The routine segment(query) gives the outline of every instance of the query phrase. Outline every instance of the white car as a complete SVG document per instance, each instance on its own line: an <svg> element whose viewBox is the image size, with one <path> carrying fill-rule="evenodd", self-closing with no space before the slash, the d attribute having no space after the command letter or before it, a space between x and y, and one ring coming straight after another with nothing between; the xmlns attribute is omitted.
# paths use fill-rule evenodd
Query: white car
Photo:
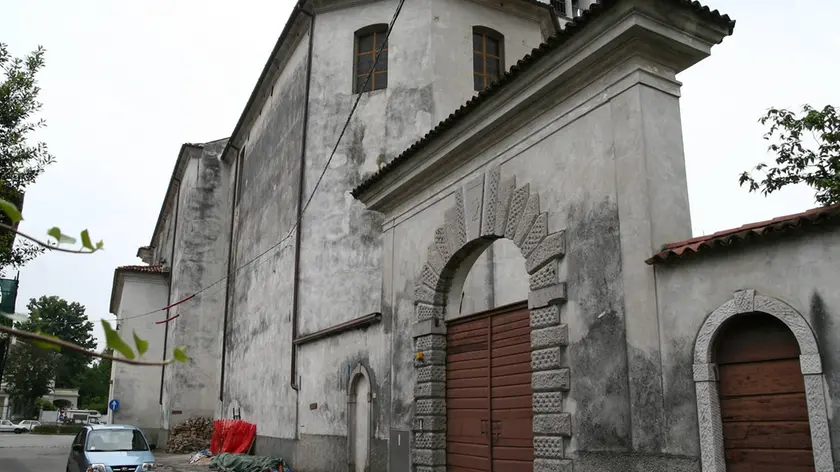
<svg viewBox="0 0 840 472"><path fill-rule="evenodd" d="M16 424L15 426L10 420L0 420L0 432L14 432L16 428Z"/></svg>
<svg viewBox="0 0 840 472"><path fill-rule="evenodd" d="M40 422L35 420L23 420L15 426L14 432L17 434L21 434L25 432L31 432L34 427L41 426Z"/></svg>

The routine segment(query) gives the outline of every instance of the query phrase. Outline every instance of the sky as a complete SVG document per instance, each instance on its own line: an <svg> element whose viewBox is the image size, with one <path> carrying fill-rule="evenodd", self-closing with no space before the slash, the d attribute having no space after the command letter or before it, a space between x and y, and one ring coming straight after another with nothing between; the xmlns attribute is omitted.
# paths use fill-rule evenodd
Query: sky
<svg viewBox="0 0 840 472"><path fill-rule="evenodd" d="M136 248L149 244L180 145L185 142L206 142L230 135L292 8L294 0L123 0L118 2L107 0L6 0L0 16L0 38L15 56L23 56L42 44L46 49L46 67L39 76L43 106L40 116L49 124L34 137L45 142L58 160L27 190L22 231L39 236L55 225L71 236L87 228L95 240L104 240L105 251L85 256L56 253L44 254L21 269L17 311L24 311L28 299L53 294L85 305L99 340L103 339L99 319L115 319L108 311L114 270L118 265L137 264ZM774 0L702 0L737 20L734 35L713 48L711 56L677 77L683 83L681 105L683 133L694 236L815 207L812 191L802 187L790 188L767 197L738 186L738 174L769 158L758 119L769 107L800 108L804 103L819 107L837 103L837 81L840 66L835 59L840 43L836 20L840 15L840 2L809 0L788 1Z"/></svg>

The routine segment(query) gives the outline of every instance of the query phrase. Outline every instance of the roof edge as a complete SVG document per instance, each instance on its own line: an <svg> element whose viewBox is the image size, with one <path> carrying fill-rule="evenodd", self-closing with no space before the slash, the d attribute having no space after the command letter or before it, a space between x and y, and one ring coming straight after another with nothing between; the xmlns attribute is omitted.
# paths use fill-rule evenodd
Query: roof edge
<svg viewBox="0 0 840 472"><path fill-rule="evenodd" d="M652 265L680 262L713 251L729 248L739 247L743 245L765 241L788 234L792 235L840 224L840 203L831 206L813 208L804 212L777 217L772 219L743 225L738 227L719 231L709 235L696 237L663 245L661 250L646 260L645 264Z"/></svg>

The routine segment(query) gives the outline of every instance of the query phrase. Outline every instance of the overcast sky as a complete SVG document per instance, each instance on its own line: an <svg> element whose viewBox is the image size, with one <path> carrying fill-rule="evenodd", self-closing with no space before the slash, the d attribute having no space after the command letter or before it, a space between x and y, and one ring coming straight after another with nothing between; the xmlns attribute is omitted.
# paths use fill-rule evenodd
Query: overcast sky
<svg viewBox="0 0 840 472"><path fill-rule="evenodd" d="M137 248L149 243L179 147L183 142L206 142L230 135L293 5L293 0L239 0L235 2L212 0L6 0L0 18L0 42L7 43L13 56L22 56L42 44L47 50L46 67L40 76L42 113L49 126L38 135L58 159L27 192L22 231L40 235L55 224L71 235L87 227L95 239L104 239L106 251L88 256L46 253L22 269L17 309L22 312L30 298L53 294L84 304L101 340L100 318L114 319L108 312L114 267L141 262L135 256ZM813 193L806 188L793 188L767 198L738 187L737 175L767 157L758 118L768 107L837 104L840 36L835 22L840 15L840 2L829 0L703 0L737 20L735 34L713 49L712 56L677 77L683 82L682 117L694 235L699 235L814 207Z"/></svg>

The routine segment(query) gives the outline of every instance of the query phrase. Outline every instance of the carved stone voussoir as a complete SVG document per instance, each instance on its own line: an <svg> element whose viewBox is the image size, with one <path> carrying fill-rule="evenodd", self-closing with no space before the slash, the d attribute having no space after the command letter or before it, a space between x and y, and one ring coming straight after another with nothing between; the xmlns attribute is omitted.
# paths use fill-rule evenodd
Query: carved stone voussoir
<svg viewBox="0 0 840 472"><path fill-rule="evenodd" d="M560 283L555 285L529 292L528 307L532 310L554 304L558 304L566 301L566 283Z"/></svg>
<svg viewBox="0 0 840 472"><path fill-rule="evenodd" d="M530 184L526 184L513 192L512 196L505 227L504 237L513 240L530 193Z"/></svg>
<svg viewBox="0 0 840 472"><path fill-rule="evenodd" d="M540 212L539 193L535 193L530 196L518 225L513 241L518 247L522 248L526 237L532 228L536 219Z"/></svg>
<svg viewBox="0 0 840 472"><path fill-rule="evenodd" d="M500 192L501 169L499 165L495 166L486 174L484 192L484 201L482 213L481 232L481 236L491 236L495 235L496 225L496 218L498 211Z"/></svg>
<svg viewBox="0 0 840 472"><path fill-rule="evenodd" d="M509 212L513 195L515 191L516 183L515 177L512 177L500 183L500 187L498 203L496 207L495 227L494 234L500 237L504 237L505 235Z"/></svg>
<svg viewBox="0 0 840 472"><path fill-rule="evenodd" d="M531 291L536 290L560 283L561 282L560 278L559 261L553 260L529 277L529 287Z"/></svg>
<svg viewBox="0 0 840 472"><path fill-rule="evenodd" d="M553 260L561 258L565 255L566 248L565 243L565 231L560 231L547 235L528 257L526 261L526 270L529 274L533 274L547 264Z"/></svg>

